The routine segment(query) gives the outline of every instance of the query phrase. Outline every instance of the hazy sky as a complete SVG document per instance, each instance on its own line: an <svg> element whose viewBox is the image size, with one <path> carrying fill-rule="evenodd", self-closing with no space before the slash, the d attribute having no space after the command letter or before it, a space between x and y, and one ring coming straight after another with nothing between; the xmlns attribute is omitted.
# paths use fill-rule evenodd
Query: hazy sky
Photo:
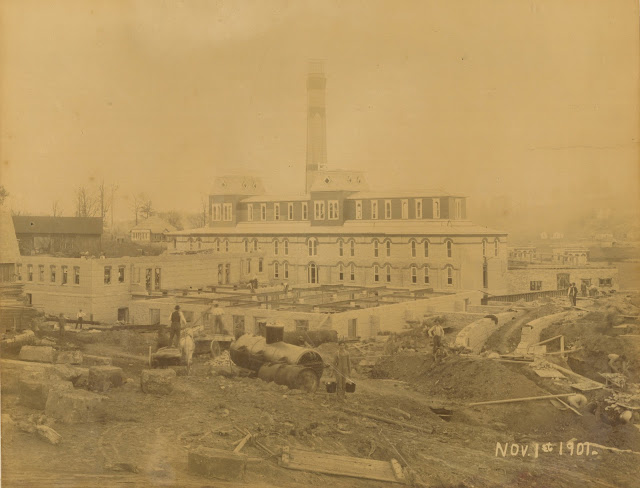
<svg viewBox="0 0 640 488"><path fill-rule="evenodd" d="M207 194L215 175L246 171L262 176L271 193L302 190L306 137L306 76L308 59L324 58L327 77L327 127L329 167L366 170L373 189L442 188L468 193L476 202L501 193L523 203L570 198L586 206L596 191L629 198L637 193L639 156L638 1L628 0L338 1L269 0L237 1L1 0L0 178L13 196L11 204L27 212L48 214L53 200L59 200L65 214L72 215L74 189L93 178L119 184L116 218L130 216L124 198L134 192L146 192L160 209L196 210L201 196Z"/></svg>

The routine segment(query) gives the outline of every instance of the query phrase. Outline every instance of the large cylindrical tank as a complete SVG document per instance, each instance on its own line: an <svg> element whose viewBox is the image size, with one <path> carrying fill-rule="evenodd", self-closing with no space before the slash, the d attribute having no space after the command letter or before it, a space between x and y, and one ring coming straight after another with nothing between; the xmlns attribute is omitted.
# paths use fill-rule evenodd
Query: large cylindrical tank
<svg viewBox="0 0 640 488"><path fill-rule="evenodd" d="M272 381L279 385L285 385L292 389L300 389L309 392L315 392L319 384L319 379L315 372L310 368L302 366L297 366L274 363L269 363L262 366L258 372L258 376L261 380L269 382Z"/></svg>
<svg viewBox="0 0 640 488"><path fill-rule="evenodd" d="M313 350L281 342L276 342L268 345L264 337L249 334L245 334L232 343L230 347L230 358L238 366L258 372L263 364L274 363L304 366L313 370L319 379L323 375L324 365L321 355Z"/></svg>

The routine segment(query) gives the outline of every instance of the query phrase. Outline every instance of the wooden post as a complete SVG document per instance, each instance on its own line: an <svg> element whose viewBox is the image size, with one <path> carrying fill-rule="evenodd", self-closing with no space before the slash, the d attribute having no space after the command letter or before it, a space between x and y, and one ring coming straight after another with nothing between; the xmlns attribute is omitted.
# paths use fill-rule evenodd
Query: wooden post
<svg viewBox="0 0 640 488"><path fill-rule="evenodd" d="M560 355L561 359L564 359L565 357L564 352L565 350L564 337L563 334L560 338Z"/></svg>

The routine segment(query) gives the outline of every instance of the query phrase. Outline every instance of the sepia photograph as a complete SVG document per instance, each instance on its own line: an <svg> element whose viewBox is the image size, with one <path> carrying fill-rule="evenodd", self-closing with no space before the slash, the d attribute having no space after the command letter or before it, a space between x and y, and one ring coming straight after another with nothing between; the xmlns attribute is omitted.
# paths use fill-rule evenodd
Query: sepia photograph
<svg viewBox="0 0 640 488"><path fill-rule="evenodd" d="M640 7L635 0L0 0L0 486L8 488L162 487L349 488L637 487L640 451Z"/></svg>

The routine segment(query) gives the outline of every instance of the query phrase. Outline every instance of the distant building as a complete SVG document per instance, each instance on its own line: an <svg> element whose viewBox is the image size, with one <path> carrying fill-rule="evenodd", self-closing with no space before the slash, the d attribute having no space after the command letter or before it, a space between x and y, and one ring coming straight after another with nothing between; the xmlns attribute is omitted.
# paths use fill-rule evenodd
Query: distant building
<svg viewBox="0 0 640 488"><path fill-rule="evenodd" d="M548 235L547 232L541 232L540 235L540 239L544 240L548 239Z"/></svg>
<svg viewBox="0 0 640 488"><path fill-rule="evenodd" d="M522 246L518 247L508 248L509 261L526 262L530 263L535 262L538 260L537 248L533 246Z"/></svg>
<svg viewBox="0 0 640 488"><path fill-rule="evenodd" d="M560 232L554 232L551 237L551 239L555 240L559 240L564 238L564 234Z"/></svg>
<svg viewBox="0 0 640 488"><path fill-rule="evenodd" d="M589 263L589 249L582 247L565 247L563 248L557 248L552 250L552 262L560 264L580 265Z"/></svg>
<svg viewBox="0 0 640 488"><path fill-rule="evenodd" d="M167 233L176 231L176 228L164 220L157 216L151 216L133 227L130 231L130 237L133 242L146 243L158 243L167 241Z"/></svg>
<svg viewBox="0 0 640 488"><path fill-rule="evenodd" d="M100 250L103 228L102 218L96 217L61 217L39 216L13 216L13 223L21 254L25 255L74 251L75 252L89 252L94 253Z"/></svg>

